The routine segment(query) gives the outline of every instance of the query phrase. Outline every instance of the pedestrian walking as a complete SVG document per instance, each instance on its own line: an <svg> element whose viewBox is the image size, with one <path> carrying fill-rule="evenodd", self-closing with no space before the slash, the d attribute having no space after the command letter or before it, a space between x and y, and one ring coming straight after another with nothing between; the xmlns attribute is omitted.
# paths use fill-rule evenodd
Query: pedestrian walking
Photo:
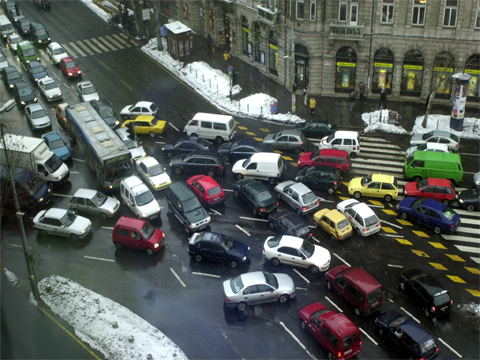
<svg viewBox="0 0 480 360"><path fill-rule="evenodd" d="M302 89L302 94L304 97L304 106L307 107L308 105L307 106L308 102L307 104L308 96L308 88L306 85L304 89Z"/></svg>
<svg viewBox="0 0 480 360"><path fill-rule="evenodd" d="M360 94L360 100L366 100L365 93L365 86L363 82L360 82L359 86Z"/></svg>
<svg viewBox="0 0 480 360"><path fill-rule="evenodd" d="M354 102L357 95L358 95L358 91L355 90L350 93L350 111L353 111Z"/></svg>
<svg viewBox="0 0 480 360"><path fill-rule="evenodd" d="M315 114L316 101L312 96L310 99L310 105L311 115L314 116Z"/></svg>
<svg viewBox="0 0 480 360"><path fill-rule="evenodd" d="M229 60L231 56L228 52L229 51L225 51L223 55L227 69L229 65Z"/></svg>
<svg viewBox="0 0 480 360"><path fill-rule="evenodd" d="M387 97L386 88L385 84L383 84L380 96L380 103L379 105L380 109L386 109L387 105Z"/></svg>

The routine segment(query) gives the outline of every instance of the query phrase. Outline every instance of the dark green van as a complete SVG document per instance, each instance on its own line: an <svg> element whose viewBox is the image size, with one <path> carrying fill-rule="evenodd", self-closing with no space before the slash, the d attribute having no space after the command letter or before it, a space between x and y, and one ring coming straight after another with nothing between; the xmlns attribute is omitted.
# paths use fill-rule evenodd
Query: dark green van
<svg viewBox="0 0 480 360"><path fill-rule="evenodd" d="M463 169L461 163L461 158L459 154L455 153L429 152L430 151L415 151L405 159L405 176L416 181L427 178L433 178L448 179L454 184L462 181L463 177Z"/></svg>
<svg viewBox="0 0 480 360"><path fill-rule="evenodd" d="M40 55L33 45L28 41L23 41L17 44L17 54L20 61L24 66L31 61L36 61L34 60L40 61Z"/></svg>

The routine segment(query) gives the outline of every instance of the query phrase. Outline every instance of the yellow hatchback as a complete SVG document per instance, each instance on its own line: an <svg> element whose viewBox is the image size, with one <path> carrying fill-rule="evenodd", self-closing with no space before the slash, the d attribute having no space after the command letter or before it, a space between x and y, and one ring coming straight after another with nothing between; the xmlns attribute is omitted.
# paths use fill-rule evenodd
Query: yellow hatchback
<svg viewBox="0 0 480 360"><path fill-rule="evenodd" d="M163 133L167 121L158 120L153 116L140 115L136 119L132 120L126 120L120 127L127 127L127 123L134 123L135 133L138 134L149 134L152 138Z"/></svg>
<svg viewBox="0 0 480 360"><path fill-rule="evenodd" d="M316 227L320 226L323 230L329 234L332 240L343 240L351 236L353 229L346 217L336 209L331 210L329 209L322 209L314 214L315 225Z"/></svg>
<svg viewBox="0 0 480 360"><path fill-rule="evenodd" d="M389 203L392 199L396 199L398 195L398 190L397 181L393 175L371 174L364 177L354 178L348 183L348 191L350 195L353 195L356 199L360 199L362 196L383 198Z"/></svg>

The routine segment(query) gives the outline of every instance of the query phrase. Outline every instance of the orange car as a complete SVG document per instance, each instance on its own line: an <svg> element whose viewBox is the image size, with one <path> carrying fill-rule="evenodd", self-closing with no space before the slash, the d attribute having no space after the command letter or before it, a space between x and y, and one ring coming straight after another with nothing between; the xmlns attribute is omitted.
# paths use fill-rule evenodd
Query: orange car
<svg viewBox="0 0 480 360"><path fill-rule="evenodd" d="M64 130L67 128L67 123L65 115L65 109L68 105L68 103L61 103L56 106L56 116L57 122L63 131Z"/></svg>

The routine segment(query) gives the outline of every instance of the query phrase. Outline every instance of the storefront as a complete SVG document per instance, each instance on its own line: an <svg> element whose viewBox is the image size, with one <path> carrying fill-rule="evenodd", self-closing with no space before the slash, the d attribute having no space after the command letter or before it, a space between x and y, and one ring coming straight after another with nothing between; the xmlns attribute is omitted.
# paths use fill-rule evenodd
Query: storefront
<svg viewBox="0 0 480 360"><path fill-rule="evenodd" d="M391 94L391 88L393 75L394 65L394 56L392 52L387 48L382 48L377 50L374 56L374 63L372 83L372 93L380 93L384 84L386 88L387 94Z"/></svg>
<svg viewBox="0 0 480 360"><path fill-rule="evenodd" d="M465 73L469 74L472 77L469 82L467 90L467 97L474 100L478 101L480 96L480 54L475 54L468 58L465 65Z"/></svg>
<svg viewBox="0 0 480 360"><path fill-rule="evenodd" d="M451 53L445 51L437 55L434 64L432 80L432 89L436 89L436 97L438 98L449 99L452 85L450 81L450 77L454 74L455 58Z"/></svg>
<svg viewBox="0 0 480 360"><path fill-rule="evenodd" d="M424 59L422 55L418 50L412 50L407 52L404 58L401 85L401 95L414 96L419 97L421 93L422 81L424 65Z"/></svg>
<svg viewBox="0 0 480 360"><path fill-rule="evenodd" d="M277 75L278 75L279 67L279 56L278 49L279 51L278 42L278 38L274 31L271 31L269 35L269 69L270 73Z"/></svg>
<svg viewBox="0 0 480 360"><path fill-rule="evenodd" d="M356 65L357 57L355 52L352 48L348 47L344 47L339 49L336 56L336 64L335 87L335 92L345 92L349 93L354 90L355 86Z"/></svg>
<svg viewBox="0 0 480 360"><path fill-rule="evenodd" d="M295 46L295 78L296 86L299 90L305 88L308 84L309 60L309 54L307 49L303 45L297 44Z"/></svg>
<svg viewBox="0 0 480 360"><path fill-rule="evenodd" d="M243 54L245 55L249 55L248 48L249 43L250 39L250 31L248 27L248 22L246 18L244 17L242 21L242 44Z"/></svg>

